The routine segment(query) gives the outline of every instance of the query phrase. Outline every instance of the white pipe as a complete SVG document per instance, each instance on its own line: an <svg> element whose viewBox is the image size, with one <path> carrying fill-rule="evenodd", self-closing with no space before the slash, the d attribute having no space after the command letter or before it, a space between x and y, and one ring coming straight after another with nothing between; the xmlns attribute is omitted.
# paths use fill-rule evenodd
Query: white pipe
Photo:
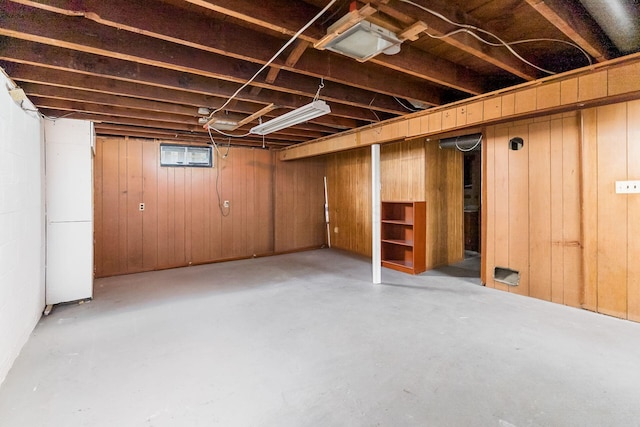
<svg viewBox="0 0 640 427"><path fill-rule="evenodd" d="M329 215L328 195L327 186L327 178L328 177L324 176L324 191L325 203L324 207L325 211L325 218L327 233L327 239L328 247L331 248L330 226Z"/></svg>
<svg viewBox="0 0 640 427"><path fill-rule="evenodd" d="M381 188L380 169L380 144L373 144L371 147L372 193L372 277L373 284L381 284L381 197L380 192Z"/></svg>

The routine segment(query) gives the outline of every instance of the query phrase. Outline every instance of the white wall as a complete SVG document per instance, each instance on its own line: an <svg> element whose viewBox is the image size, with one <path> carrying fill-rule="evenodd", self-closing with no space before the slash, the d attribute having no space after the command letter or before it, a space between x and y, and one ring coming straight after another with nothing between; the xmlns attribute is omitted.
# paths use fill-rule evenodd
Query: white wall
<svg viewBox="0 0 640 427"><path fill-rule="evenodd" d="M6 88L10 81L0 70L0 384L4 379L11 366L39 319L44 308L45 280L44 252L45 248L44 209L44 150L41 121L34 113L26 113L11 99ZM30 109L34 107L27 101Z"/></svg>

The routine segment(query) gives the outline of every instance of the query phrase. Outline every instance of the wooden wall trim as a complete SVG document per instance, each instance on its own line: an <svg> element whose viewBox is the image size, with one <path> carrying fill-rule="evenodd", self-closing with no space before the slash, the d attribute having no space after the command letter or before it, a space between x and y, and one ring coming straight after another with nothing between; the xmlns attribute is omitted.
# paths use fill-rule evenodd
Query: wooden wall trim
<svg viewBox="0 0 640 427"><path fill-rule="evenodd" d="M546 115L632 100L640 98L640 52L588 67L522 84L514 87L474 97L458 102L370 125L350 131L285 148L280 153L280 160L292 160L342 151L378 143L384 143L439 134L445 131L461 130L469 128Z"/></svg>

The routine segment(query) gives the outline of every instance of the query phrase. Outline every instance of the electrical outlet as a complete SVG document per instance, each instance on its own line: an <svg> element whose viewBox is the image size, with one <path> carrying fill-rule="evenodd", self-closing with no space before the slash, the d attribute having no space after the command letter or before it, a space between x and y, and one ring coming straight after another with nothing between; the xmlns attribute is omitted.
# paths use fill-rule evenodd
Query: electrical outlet
<svg viewBox="0 0 640 427"><path fill-rule="evenodd" d="M145 209L145 203L139 203L139 211L144 211Z"/></svg>
<svg viewBox="0 0 640 427"><path fill-rule="evenodd" d="M230 202L229 200L225 200L223 203L223 207L228 208L230 207Z"/></svg>
<svg viewBox="0 0 640 427"><path fill-rule="evenodd" d="M636 194L640 193L640 181L634 180L636 181L615 181L615 189L617 194Z"/></svg>

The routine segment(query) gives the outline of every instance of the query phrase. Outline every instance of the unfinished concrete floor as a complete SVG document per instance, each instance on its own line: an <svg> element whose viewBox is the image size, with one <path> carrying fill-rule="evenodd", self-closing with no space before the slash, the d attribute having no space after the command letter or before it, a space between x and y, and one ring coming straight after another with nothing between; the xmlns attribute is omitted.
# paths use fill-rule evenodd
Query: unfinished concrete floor
<svg viewBox="0 0 640 427"><path fill-rule="evenodd" d="M384 269L382 286L371 286L369 261L334 250L321 250L287 255L102 279L95 282L95 300L91 303L58 307L39 324L0 390L0 426L470 426L640 426L640 324L485 288L462 267L431 272L415 277Z"/></svg>

